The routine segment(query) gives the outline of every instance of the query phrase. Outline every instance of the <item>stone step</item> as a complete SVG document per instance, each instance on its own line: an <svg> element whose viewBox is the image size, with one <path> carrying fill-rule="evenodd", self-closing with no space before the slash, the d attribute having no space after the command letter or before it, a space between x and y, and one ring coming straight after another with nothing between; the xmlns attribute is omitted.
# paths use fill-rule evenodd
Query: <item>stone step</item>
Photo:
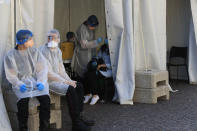
<svg viewBox="0 0 197 131"><path fill-rule="evenodd" d="M55 124L55 128L57 129L61 129L62 125L62 115L61 117L62 113L61 110L51 110L51 113L50 124ZM28 131L39 131L39 114L38 112L35 114L29 114L28 119ZM8 112L8 114L10 121L13 131L19 131L18 121L17 117L17 113L13 112Z"/></svg>
<svg viewBox="0 0 197 131"><path fill-rule="evenodd" d="M28 131L39 131L39 114L37 113L35 114L29 115L28 120L28 128L29 126ZM17 113L13 112L8 112L8 114L12 128L13 131L19 131L18 119L17 118Z"/></svg>
<svg viewBox="0 0 197 131"><path fill-rule="evenodd" d="M150 89L148 88L135 88L134 96L133 100L134 102L145 103L153 103L153 104L157 103L158 98L160 98L164 100L169 100L169 90L168 86L159 86L159 87Z"/></svg>
<svg viewBox="0 0 197 131"><path fill-rule="evenodd" d="M168 83L168 71L156 70L147 70L149 71L141 70L137 70L135 73L135 83L136 87L141 88L156 88L160 86L166 86Z"/></svg>
<svg viewBox="0 0 197 131"><path fill-rule="evenodd" d="M59 110L51 110L51 115L50 124L55 124L55 128L57 129L61 129L62 127L62 111L58 109Z"/></svg>
<svg viewBox="0 0 197 131"><path fill-rule="evenodd" d="M6 106L7 111L10 112L18 112L17 107L17 98L13 91L11 90L4 92L4 99ZM60 96L53 93L50 93L51 105L51 109L61 109L61 98ZM38 112L38 107L40 104L38 100L36 99L38 98L30 98L29 103L29 114L34 114Z"/></svg>

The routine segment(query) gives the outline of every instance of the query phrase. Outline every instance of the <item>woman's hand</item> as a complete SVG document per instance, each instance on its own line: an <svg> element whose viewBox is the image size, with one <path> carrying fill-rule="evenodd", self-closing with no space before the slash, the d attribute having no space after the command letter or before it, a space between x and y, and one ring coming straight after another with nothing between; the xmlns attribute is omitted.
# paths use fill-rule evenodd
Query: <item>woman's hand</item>
<svg viewBox="0 0 197 131"><path fill-rule="evenodd" d="M98 64L97 70L98 70L102 67L107 67L106 64L100 64L99 66Z"/></svg>
<svg viewBox="0 0 197 131"><path fill-rule="evenodd" d="M77 86L77 82L75 81L65 81L64 83L68 85L73 86L75 89Z"/></svg>

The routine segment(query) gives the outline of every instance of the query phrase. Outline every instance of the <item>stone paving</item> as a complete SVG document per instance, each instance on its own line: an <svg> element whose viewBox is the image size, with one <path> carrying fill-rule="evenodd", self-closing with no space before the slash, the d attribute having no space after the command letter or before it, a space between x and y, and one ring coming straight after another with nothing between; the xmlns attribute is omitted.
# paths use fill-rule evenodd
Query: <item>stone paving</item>
<svg viewBox="0 0 197 131"><path fill-rule="evenodd" d="M144 104L136 103L132 106L120 105L112 103L103 104L99 103L93 106L86 104L85 107L85 114L89 117L95 119L96 125L92 127L92 131L197 131L197 86L188 84L184 82L180 81L176 81L171 84L173 89L179 90L178 92L170 94L170 101L160 101L156 104ZM64 97L62 98L63 120L63 128L59 131L71 131L71 121L68 114L68 109Z"/></svg>

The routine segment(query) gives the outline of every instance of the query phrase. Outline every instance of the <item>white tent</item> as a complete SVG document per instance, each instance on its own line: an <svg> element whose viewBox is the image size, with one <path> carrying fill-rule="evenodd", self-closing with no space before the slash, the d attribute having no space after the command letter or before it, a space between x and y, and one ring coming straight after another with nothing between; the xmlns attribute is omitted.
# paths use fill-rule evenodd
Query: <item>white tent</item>
<svg viewBox="0 0 197 131"><path fill-rule="evenodd" d="M107 0L83 0L79 1L75 0L58 0L58 2L64 2L64 4L57 4L57 1L51 0L17 0L16 5L16 29L25 28L32 29L36 45L37 47L45 42L46 32L54 27L60 28L61 35L65 33L65 32L70 30L75 31L76 27L93 11L101 20L98 35L105 36L106 32L109 40L110 51L113 73L116 89L116 95L121 104L132 104L132 102L135 86L135 70L153 69L166 70L167 54L166 56L167 48L167 44L170 39L165 36L168 36L166 29L166 19L169 15L165 12L172 11L167 8L168 2L173 1L175 5L180 2L184 3L186 0ZM0 24L1 29L0 32L0 42L1 46L0 59L1 65L0 63L1 75L3 70L2 64L4 55L6 51L14 46L14 0L0 0L0 15L1 19ZM195 62L197 56L195 52L197 49L196 45L197 19L197 13L196 9L197 5L197 0L191 0L191 18L195 26L191 26L190 33L189 56L189 63L190 81L193 83L197 82L197 78L195 75L197 71L197 62ZM0 121L1 125L8 125L5 127L0 125L0 130L10 130L9 122L6 114L1 91L0 91L1 103L0 114L4 117L3 121ZM66 9L65 13L62 13L61 7ZM80 13L75 11L80 8ZM67 18L63 16L66 14ZM61 25L67 25L62 27Z"/></svg>
<svg viewBox="0 0 197 131"><path fill-rule="evenodd" d="M162 0L132 0L134 1L128 0L121 1L119 0L106 0L106 13L107 29L107 33L109 38L110 52L111 56L111 60L113 67L113 72L117 91L117 95L119 99L121 104L131 104L135 87L135 82L134 78L135 74L135 70L153 69L164 70L166 69L166 29L165 25L166 21L166 2Z"/></svg>
<svg viewBox="0 0 197 131"><path fill-rule="evenodd" d="M189 42L189 73L190 83L195 84L197 84L197 75L196 77L197 69L197 42L196 43L197 35L197 2L196 0L192 0L190 1L191 3L191 7L192 17L190 21L191 21L190 24Z"/></svg>
<svg viewBox="0 0 197 131"><path fill-rule="evenodd" d="M135 84L134 79L135 69L145 69L144 58L144 49L146 49L145 54L147 62L147 68L152 69L152 68L165 70L166 60L166 29L165 25L166 21L166 10L165 1L161 0L118 0L99 0L59 0L55 2L55 19L54 24L55 28L59 29L62 37L65 39L65 35L67 31L75 31L77 28L89 15L94 14L98 16L100 24L98 28L97 36L105 36L106 32L109 40L110 53L114 78L117 91L117 97L121 104L132 104L132 100L134 91ZM66 9L64 5L69 5ZM160 43L159 45L156 43Z"/></svg>
<svg viewBox="0 0 197 131"><path fill-rule="evenodd" d="M18 30L22 28L27 28L33 31L35 40L36 46L38 46L42 43L46 42L44 38L46 37L46 33L51 29L53 28L54 8L54 2L53 0L47 1L49 0L41 0L43 1L35 0L16 0L16 26L16 30ZM0 19L1 17L0 24L0 46L1 44L0 53L0 73L1 78L0 99L0 113L1 117L0 122L0 130L3 131L11 131L10 123L8 118L3 99L3 97L1 89L6 88L7 85L3 81L5 77L3 77L3 59L5 54L9 49L14 47L15 46L14 41L14 21L15 23L14 14L14 2L15 0L0 0Z"/></svg>
<svg viewBox="0 0 197 131"><path fill-rule="evenodd" d="M1 67L0 73L2 77L2 73L3 69L2 70L3 57L5 53L6 48L6 44L8 43L7 39L8 35L8 30L9 24L8 24L10 20L9 16L10 12L10 6L9 2L7 3L2 3L5 1L0 1L0 12L4 12L5 13L0 13L1 22L0 25L0 30L1 28L0 35L0 44L1 46L0 51L1 49L0 54L0 60L1 58L0 65L0 69ZM0 122L0 130L6 131L10 131L12 130L10 125L6 110L3 99L2 90L1 88L0 91L0 113L1 117ZM2 81L1 82L2 84Z"/></svg>

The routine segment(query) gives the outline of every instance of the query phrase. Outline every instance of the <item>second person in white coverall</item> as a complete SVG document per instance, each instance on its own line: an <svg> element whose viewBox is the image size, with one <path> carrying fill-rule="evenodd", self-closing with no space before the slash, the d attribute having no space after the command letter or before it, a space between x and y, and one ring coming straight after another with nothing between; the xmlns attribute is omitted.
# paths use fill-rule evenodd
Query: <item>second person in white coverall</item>
<svg viewBox="0 0 197 131"><path fill-rule="evenodd" d="M74 131L89 131L91 126L94 124L94 121L86 120L82 119L81 114L83 110L83 98L84 100L83 93L83 88L81 84L77 82L70 79L65 70L63 65L62 56L61 50L59 49L58 44L60 41L60 36L59 32L55 29L54 29L50 31L49 32L47 36L48 38L48 43L47 43L40 47L40 50L43 55L46 59L48 63L49 70L48 75L48 80L50 88L50 91L60 95L66 95L68 103L69 111L72 121L73 124L72 129Z"/></svg>

